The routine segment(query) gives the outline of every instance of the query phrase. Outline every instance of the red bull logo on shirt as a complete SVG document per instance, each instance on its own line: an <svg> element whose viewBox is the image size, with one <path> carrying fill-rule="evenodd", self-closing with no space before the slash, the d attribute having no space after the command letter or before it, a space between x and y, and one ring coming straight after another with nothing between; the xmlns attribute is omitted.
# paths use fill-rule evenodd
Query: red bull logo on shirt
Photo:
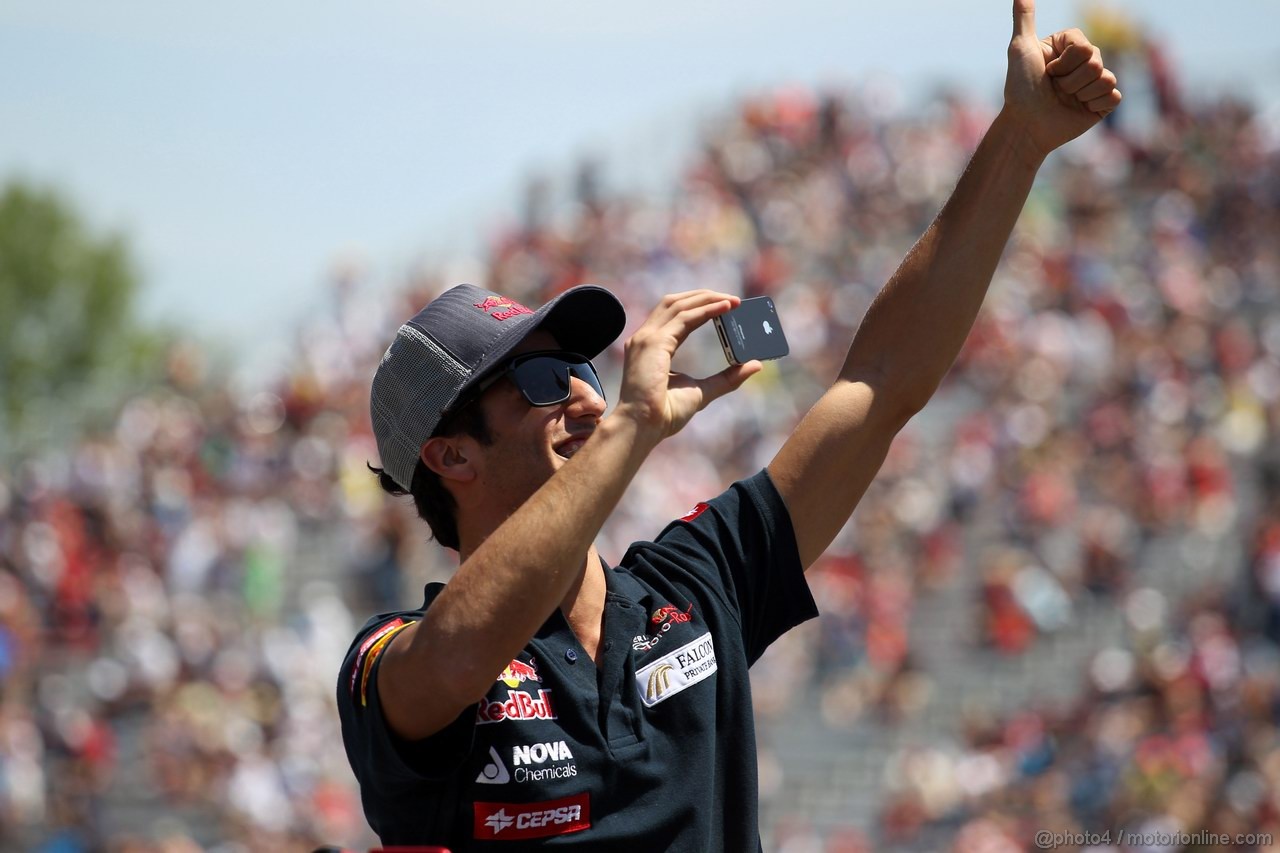
<svg viewBox="0 0 1280 853"><path fill-rule="evenodd" d="M531 658L527 664L514 658L498 677L497 681L505 683L508 687L515 688L527 680L530 680L541 683L542 680L535 669L535 659Z"/></svg>
<svg viewBox="0 0 1280 853"><path fill-rule="evenodd" d="M477 709L477 724L497 723L506 720L551 720L558 719L553 703L551 689L540 689L536 698L530 694L523 691L509 691L506 700L490 700L486 697L481 699Z"/></svg>

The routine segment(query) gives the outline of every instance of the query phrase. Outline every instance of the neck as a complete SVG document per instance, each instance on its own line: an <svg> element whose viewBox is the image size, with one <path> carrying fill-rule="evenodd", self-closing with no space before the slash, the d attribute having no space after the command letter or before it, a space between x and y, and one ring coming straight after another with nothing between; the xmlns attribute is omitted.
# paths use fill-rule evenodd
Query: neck
<svg viewBox="0 0 1280 853"><path fill-rule="evenodd" d="M560 606L561 612L589 652L593 647L586 639L600 634L606 591L606 581L603 567L596 549L592 544L584 560L582 570L568 591Z"/></svg>

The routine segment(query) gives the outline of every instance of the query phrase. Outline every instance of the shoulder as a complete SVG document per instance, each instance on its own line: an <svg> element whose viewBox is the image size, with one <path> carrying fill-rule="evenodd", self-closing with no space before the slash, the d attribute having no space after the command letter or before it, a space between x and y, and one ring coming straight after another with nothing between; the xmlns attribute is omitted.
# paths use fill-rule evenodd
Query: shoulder
<svg viewBox="0 0 1280 853"><path fill-rule="evenodd" d="M637 555L657 547L675 547L689 558L723 559L725 551L740 552L751 547L755 541L781 539L784 546L794 541L793 531L785 503L766 470L762 469L752 476L736 481L719 494L698 502L666 525L654 540L633 542L622 562L624 566Z"/></svg>
<svg viewBox="0 0 1280 853"><path fill-rule="evenodd" d="M386 612L371 616L356 634L349 646L340 671L338 684L340 705L345 705L344 699L358 707L367 705L370 679L378 659L396 635L421 619L434 600L444 588L444 584L434 583L426 586L423 605L417 609Z"/></svg>

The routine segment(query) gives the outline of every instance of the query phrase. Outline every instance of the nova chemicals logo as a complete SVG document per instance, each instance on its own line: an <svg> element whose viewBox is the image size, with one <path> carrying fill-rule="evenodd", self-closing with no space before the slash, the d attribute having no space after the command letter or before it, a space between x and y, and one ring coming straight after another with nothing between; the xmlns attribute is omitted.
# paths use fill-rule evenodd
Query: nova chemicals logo
<svg viewBox="0 0 1280 853"><path fill-rule="evenodd" d="M513 747L513 763L517 766L524 764L543 763L549 760L557 761L574 758L565 741L561 741L554 743L541 743Z"/></svg>
<svg viewBox="0 0 1280 853"><path fill-rule="evenodd" d="M510 775L495 748L491 746L489 750L491 760L482 770L475 781L481 784L505 784L510 781Z"/></svg>
<svg viewBox="0 0 1280 853"><path fill-rule="evenodd" d="M512 763L515 768L513 776L517 783L570 778L576 776L578 772L573 755L567 743L562 740L557 742L538 743L513 747L512 756ZM550 766L529 766L532 765L543 765L550 763Z"/></svg>

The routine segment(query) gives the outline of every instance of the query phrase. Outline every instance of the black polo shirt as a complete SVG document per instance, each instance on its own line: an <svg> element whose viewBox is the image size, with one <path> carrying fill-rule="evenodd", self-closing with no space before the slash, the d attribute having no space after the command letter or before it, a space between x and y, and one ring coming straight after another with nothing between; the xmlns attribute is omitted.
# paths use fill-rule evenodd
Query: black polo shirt
<svg viewBox="0 0 1280 853"><path fill-rule="evenodd" d="M615 850L752 851L759 850L757 760L748 667L785 631L818 614L799 562L791 519L769 476L763 470L670 524L655 541L634 543L616 568L607 568L603 655L596 666L557 609L481 700L444 730L422 741L404 742L386 727L379 705L377 674L381 652L397 631L421 617L444 585L428 584L422 609L378 615L363 626L341 668L337 693L347 755L360 785L366 818L385 844L441 844L455 850L517 850L541 846Z"/></svg>

